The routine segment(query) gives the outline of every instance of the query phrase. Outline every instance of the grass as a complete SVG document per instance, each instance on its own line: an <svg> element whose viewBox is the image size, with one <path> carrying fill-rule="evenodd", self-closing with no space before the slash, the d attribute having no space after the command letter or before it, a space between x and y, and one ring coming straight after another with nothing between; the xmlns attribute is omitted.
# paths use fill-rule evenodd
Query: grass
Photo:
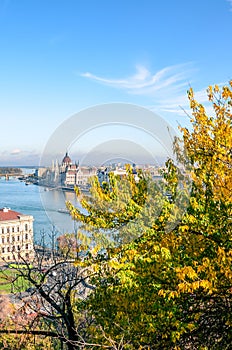
<svg viewBox="0 0 232 350"><path fill-rule="evenodd" d="M3 270L5 271L0 271L0 294L5 294L21 292L25 291L26 289L30 287L30 286L29 282L24 278L25 277L19 276L16 281L12 282L11 281L15 279L17 276L17 271L13 269L9 268L5 269Z"/></svg>

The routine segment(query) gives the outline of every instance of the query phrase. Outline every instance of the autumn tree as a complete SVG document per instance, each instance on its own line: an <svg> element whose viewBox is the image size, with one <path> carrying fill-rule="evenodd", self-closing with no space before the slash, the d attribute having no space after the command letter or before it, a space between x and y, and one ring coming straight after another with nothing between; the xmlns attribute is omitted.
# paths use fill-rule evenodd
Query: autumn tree
<svg viewBox="0 0 232 350"><path fill-rule="evenodd" d="M204 106L196 101L191 88L188 93L192 113L191 122L191 129L181 128L183 136L182 140L176 140L175 147L177 158L185 167L187 175L183 186L178 186L180 179L180 168L171 160L167 161L164 176L165 181L160 185L162 190L171 194L171 201L156 191L152 192L149 180L141 173L139 182L135 182L129 168L125 186L121 180L112 175L109 183L102 188L94 178L92 198L80 198L83 207L87 210L88 214L84 214L69 203L67 205L74 219L85 224L85 228L93 232L95 237L99 234L108 240L110 233L123 229L129 235L138 229L138 235L130 242L120 241L127 244L111 244L102 249L96 245L99 254L90 254L94 247L89 247L89 257L79 262L83 266L91 264L96 273L92 281L96 287L94 291L83 304L83 308L88 309L95 322L95 328L89 327L88 331L94 342L109 346L113 341L118 344L118 348L134 349L230 349L232 344L231 329L232 262L231 237L232 203L232 125L231 120L232 82L227 86L221 88L217 86L208 88L208 97L214 111L212 115L206 112ZM186 184L191 182L191 192ZM185 211L181 210L183 202Z"/></svg>

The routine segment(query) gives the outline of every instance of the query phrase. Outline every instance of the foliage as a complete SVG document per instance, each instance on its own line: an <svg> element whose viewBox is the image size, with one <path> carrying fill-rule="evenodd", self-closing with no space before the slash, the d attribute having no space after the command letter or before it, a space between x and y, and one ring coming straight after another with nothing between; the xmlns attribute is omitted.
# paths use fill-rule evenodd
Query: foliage
<svg viewBox="0 0 232 350"><path fill-rule="evenodd" d="M178 179L178 183L175 187L175 201L170 202L170 197L174 189L163 181L153 181L149 173L143 172L139 169L135 177L131 165L126 165L127 175L122 178L112 173L109 174L109 181L105 182L101 185L96 176L91 179L91 196L84 196L76 187L76 193L81 203L81 209L76 207L70 202L65 203L73 219L81 223L82 233L87 232L87 237L91 238L91 242L97 246L102 247L112 247L128 243L142 235L147 229L160 227L162 219L163 221L162 226L167 229L169 223L168 218L174 221L178 221L182 212L181 208L185 206L188 199L188 180L180 171L176 176ZM79 243L84 242L81 237ZM170 172L168 168L167 170L170 178Z"/></svg>
<svg viewBox="0 0 232 350"><path fill-rule="evenodd" d="M136 184L129 169L126 181L126 192L120 191L123 187L122 181L112 175L109 183L102 188L95 178L92 188L94 199L82 198L81 203L89 214L85 215L68 203L73 218L89 225L92 230L122 228L130 233L132 222L139 218L139 224L142 229L135 240L124 245L110 246L96 256L90 254L85 262L79 262L82 266L91 264L97 273L92 282L97 287L87 300L84 307L91 311L96 323L95 327L87 329L95 342L109 347L113 341L127 349L230 349L232 342L231 333L232 256L231 243L232 195L232 125L231 121L232 81L229 86L208 88L208 96L215 112L213 116L207 114L204 107L195 100L192 88L188 94L192 115L192 129L181 128L183 135L183 148L180 141L175 144L178 161L182 162L188 172L187 177L192 183L187 210L178 210L182 191L178 188L179 170L172 160L167 160L165 176L165 187L172 195L172 202L156 197L157 202L162 204L155 216L154 197L148 195L153 192L147 192L149 181L140 173L140 181ZM147 212L149 219L146 226L141 219ZM184 191L184 205L188 192ZM146 202L151 200L152 206L146 206ZM174 222L174 226L169 225Z"/></svg>

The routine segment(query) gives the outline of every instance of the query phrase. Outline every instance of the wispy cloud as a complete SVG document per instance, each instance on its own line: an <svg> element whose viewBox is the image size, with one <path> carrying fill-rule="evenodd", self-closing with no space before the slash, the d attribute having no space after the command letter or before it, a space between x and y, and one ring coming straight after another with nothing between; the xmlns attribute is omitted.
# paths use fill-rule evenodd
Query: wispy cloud
<svg viewBox="0 0 232 350"><path fill-rule="evenodd" d="M169 99L160 101L160 103L158 106L159 110L162 111L170 113L175 113L175 114L180 116L184 116L188 115L189 117L192 113L192 109L191 111L189 104L189 101L187 97L187 96L186 92L185 94ZM208 114L209 115L213 115L215 114L214 109L211 102L209 101L207 92L208 86L205 87L199 90L195 90L194 92L194 96L197 102L202 104ZM220 88L228 83L224 82L222 82L217 84ZM157 109L157 106L152 106L151 109Z"/></svg>
<svg viewBox="0 0 232 350"><path fill-rule="evenodd" d="M135 74L126 78L116 79L101 77L88 72L81 75L86 78L91 79L99 83L123 90L130 94L150 97L151 103L148 107L158 113L166 113L179 116L186 116L186 114L192 115L189 106L189 102L187 96L187 91L191 86L194 87L194 73L196 70L191 63L175 65L166 67L154 73L153 73L144 66L140 65L136 66L136 70ZM204 105L208 113L213 113L212 107L210 107L207 94L207 87L194 91L196 100ZM225 84L221 83L219 86Z"/></svg>
<svg viewBox="0 0 232 350"><path fill-rule="evenodd" d="M188 108L188 101L186 92L193 81L193 72L196 70L192 63L185 63L166 67L154 73L149 70L143 65L137 65L135 74L126 78L116 79L107 78L98 76L89 72L82 74L83 77L94 80L99 83L123 90L130 94L137 95L150 96L152 108L158 112L163 112L176 113L180 115L184 114L181 107L185 109ZM203 91L196 94L199 96L203 99Z"/></svg>
<svg viewBox="0 0 232 350"><path fill-rule="evenodd" d="M193 69L191 64L181 64L179 65L169 66L162 69L154 73L148 70L145 66L141 65L137 65L135 74L126 78L116 79L107 78L98 76L92 73L88 72L81 74L82 76L96 81L103 84L117 88L125 90L129 93L143 95L153 95L159 92L159 93L167 89L176 91L181 89L185 86L187 86L188 80L190 76Z"/></svg>
<svg viewBox="0 0 232 350"><path fill-rule="evenodd" d="M21 149L14 149L9 153L12 155L20 155L18 154L22 153Z"/></svg>
<svg viewBox="0 0 232 350"><path fill-rule="evenodd" d="M189 103L189 102L186 91L184 93L179 95L180 96L175 96L167 98L162 99L159 103L159 109L168 112L173 113L177 113L181 115L185 115L186 113L190 112ZM208 99L206 89L207 91L207 87L202 89L194 92L195 99L200 103L204 104L204 105L208 103Z"/></svg>

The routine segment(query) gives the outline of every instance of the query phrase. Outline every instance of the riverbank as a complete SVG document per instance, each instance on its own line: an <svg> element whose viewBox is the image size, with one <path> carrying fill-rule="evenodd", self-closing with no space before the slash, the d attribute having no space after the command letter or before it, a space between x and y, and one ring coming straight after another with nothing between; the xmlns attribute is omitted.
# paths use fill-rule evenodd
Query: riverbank
<svg viewBox="0 0 232 350"><path fill-rule="evenodd" d="M0 178L0 208L7 207L21 213L31 215L34 217L34 240L39 243L43 240L48 241L52 231L56 230L57 235L74 231L74 223L70 216L64 213L57 211L62 208L66 208L66 201L71 201L76 206L80 205L77 199L74 191L64 191L55 189L51 191L45 191L43 187L30 185L26 186L24 182L20 181L16 178L10 178L7 182L4 178Z"/></svg>

